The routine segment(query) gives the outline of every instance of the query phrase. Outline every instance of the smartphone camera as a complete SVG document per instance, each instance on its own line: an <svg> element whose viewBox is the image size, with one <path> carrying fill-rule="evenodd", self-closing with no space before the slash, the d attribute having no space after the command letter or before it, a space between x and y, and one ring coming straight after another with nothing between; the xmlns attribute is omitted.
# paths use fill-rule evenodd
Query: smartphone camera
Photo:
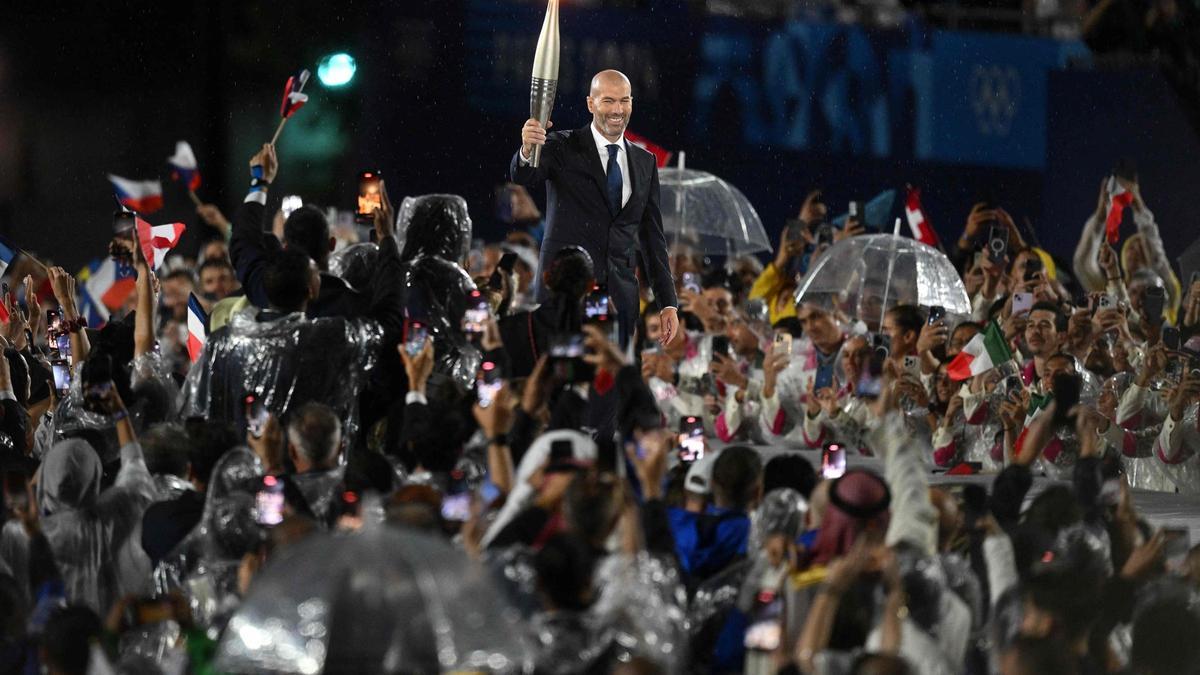
<svg viewBox="0 0 1200 675"><path fill-rule="evenodd" d="M714 358L718 355L725 356L732 356L732 350L730 341L727 335L716 335L712 337L712 351Z"/></svg>
<svg viewBox="0 0 1200 675"><path fill-rule="evenodd" d="M780 331L774 337L772 352L777 353L791 354L793 346L793 339L791 334L786 332Z"/></svg>
<svg viewBox="0 0 1200 675"><path fill-rule="evenodd" d="M1153 325L1161 325L1164 319L1163 315L1165 303L1165 297L1164 288L1157 286L1151 286L1146 289L1142 299L1142 310L1141 315L1146 321Z"/></svg>
<svg viewBox="0 0 1200 675"><path fill-rule="evenodd" d="M946 312L943 306L934 305L930 307L927 323L932 326L943 320L945 316Z"/></svg>
<svg viewBox="0 0 1200 675"><path fill-rule="evenodd" d="M993 262L1001 262L1005 257L1007 253L1009 235L1007 227L997 224L993 224L990 230L988 244L988 255Z"/></svg>
<svg viewBox="0 0 1200 675"><path fill-rule="evenodd" d="M498 364L489 360L482 363L476 386L478 404L483 408L487 408L491 406L502 384L502 378Z"/></svg>
<svg viewBox="0 0 1200 675"><path fill-rule="evenodd" d="M382 196L380 186L381 176L378 170L369 170L359 173L357 207L355 215L356 222L363 225L372 225L374 221L374 211L378 208L382 208Z"/></svg>
<svg viewBox="0 0 1200 675"><path fill-rule="evenodd" d="M835 443L828 443L823 447L822 458L822 476L827 479L834 479L839 478L845 474L846 468L846 461L845 450L842 445Z"/></svg>
<svg viewBox="0 0 1200 675"><path fill-rule="evenodd" d="M255 517L258 524L267 527L272 527L279 524L283 521L285 499L283 482L275 476L267 475L262 478L261 483L255 497Z"/></svg>
<svg viewBox="0 0 1200 675"><path fill-rule="evenodd" d="M690 463L703 458L705 451L705 440L703 420L695 416L685 416L680 419L679 434L678 457L681 462Z"/></svg>

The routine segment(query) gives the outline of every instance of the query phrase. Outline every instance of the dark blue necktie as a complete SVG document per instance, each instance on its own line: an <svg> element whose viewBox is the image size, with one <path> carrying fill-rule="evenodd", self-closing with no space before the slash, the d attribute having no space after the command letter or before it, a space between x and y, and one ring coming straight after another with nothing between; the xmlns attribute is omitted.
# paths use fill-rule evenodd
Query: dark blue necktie
<svg viewBox="0 0 1200 675"><path fill-rule="evenodd" d="M608 144L607 148L609 155L607 166L607 190L610 209L614 215L620 212L622 206L623 184L623 177L617 158L620 147L616 144Z"/></svg>

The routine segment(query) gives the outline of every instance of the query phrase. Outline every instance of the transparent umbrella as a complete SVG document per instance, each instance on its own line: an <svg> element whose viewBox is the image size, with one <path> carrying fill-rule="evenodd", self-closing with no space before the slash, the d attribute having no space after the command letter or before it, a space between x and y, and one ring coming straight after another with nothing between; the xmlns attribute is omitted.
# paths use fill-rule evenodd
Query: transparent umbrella
<svg viewBox="0 0 1200 675"><path fill-rule="evenodd" d="M219 672L264 673L372 672L376 673L469 671L518 672L527 660L527 651L521 640L524 633L517 611L502 600L485 569L445 542L417 532L380 525L352 534L318 533L284 550L255 578L248 596L230 621L220 643L215 666Z"/></svg>
<svg viewBox="0 0 1200 675"><path fill-rule="evenodd" d="M941 306L950 314L968 315L971 311L970 302L961 278L948 258L940 251L913 239L889 234L850 237L833 245L813 263L795 295L797 303L813 303L863 321L872 329L877 329L886 310L899 304L912 304L924 307Z"/></svg>
<svg viewBox="0 0 1200 675"><path fill-rule="evenodd" d="M772 246L757 213L746 197L736 188L725 181L707 172L675 168L664 168L659 171L661 194L660 206L666 231L673 243L681 241L694 245L705 254L732 256L772 250Z"/></svg>

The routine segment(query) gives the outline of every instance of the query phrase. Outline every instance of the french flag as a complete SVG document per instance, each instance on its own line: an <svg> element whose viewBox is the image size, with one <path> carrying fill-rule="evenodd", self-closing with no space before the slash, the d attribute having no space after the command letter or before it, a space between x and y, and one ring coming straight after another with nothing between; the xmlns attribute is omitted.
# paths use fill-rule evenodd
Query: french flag
<svg viewBox="0 0 1200 675"><path fill-rule="evenodd" d="M940 241L936 232L931 225L922 207L919 188L908 186L907 191L905 209L906 219L912 232L912 236L919 241L930 246L941 248Z"/></svg>
<svg viewBox="0 0 1200 675"><path fill-rule="evenodd" d="M207 338L208 326L208 317L200 302L194 293L190 293L188 303L187 330L187 348L190 360L193 364L197 361L202 353Z"/></svg>
<svg viewBox="0 0 1200 675"><path fill-rule="evenodd" d="M0 237L0 276L3 276L9 266L18 255L19 249L5 238Z"/></svg>
<svg viewBox="0 0 1200 675"><path fill-rule="evenodd" d="M81 302L81 308L88 316L90 325L101 323L108 320L111 312L121 308L135 290L136 273L132 268L119 265L112 257L93 261L76 276L83 284L84 293Z"/></svg>
<svg viewBox="0 0 1200 675"><path fill-rule="evenodd" d="M280 112L282 118L289 118L308 101L308 96L302 92L310 76L310 72L306 69L295 76L290 76L285 85Z"/></svg>
<svg viewBox="0 0 1200 675"><path fill-rule="evenodd" d="M657 144L645 137L634 133L627 130L625 136L628 141L646 150L655 156L658 168L664 168L670 163L673 153L664 147Z"/></svg>
<svg viewBox="0 0 1200 675"><path fill-rule="evenodd" d="M178 243L186 227L183 223L175 223L153 226L140 218L136 218L136 224L138 237L144 258L151 263L153 269L157 271L163 263L167 255Z"/></svg>
<svg viewBox="0 0 1200 675"><path fill-rule="evenodd" d="M156 180L135 181L109 173L108 177L114 188L116 196L121 204L131 210L143 213L152 213L162 208L163 203L161 182Z"/></svg>
<svg viewBox="0 0 1200 675"><path fill-rule="evenodd" d="M172 170L171 177L181 182L191 191L197 190L201 184L201 178L195 156L189 143L181 140L177 142L174 155L167 160Z"/></svg>

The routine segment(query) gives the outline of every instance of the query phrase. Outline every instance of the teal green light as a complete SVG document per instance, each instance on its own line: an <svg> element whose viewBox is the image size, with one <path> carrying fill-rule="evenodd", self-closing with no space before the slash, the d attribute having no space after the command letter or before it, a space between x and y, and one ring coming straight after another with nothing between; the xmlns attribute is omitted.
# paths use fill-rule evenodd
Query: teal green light
<svg viewBox="0 0 1200 675"><path fill-rule="evenodd" d="M319 80L323 86L335 88L344 86L351 82L356 72L356 60L347 53L335 53L322 58L318 65L317 74Z"/></svg>

